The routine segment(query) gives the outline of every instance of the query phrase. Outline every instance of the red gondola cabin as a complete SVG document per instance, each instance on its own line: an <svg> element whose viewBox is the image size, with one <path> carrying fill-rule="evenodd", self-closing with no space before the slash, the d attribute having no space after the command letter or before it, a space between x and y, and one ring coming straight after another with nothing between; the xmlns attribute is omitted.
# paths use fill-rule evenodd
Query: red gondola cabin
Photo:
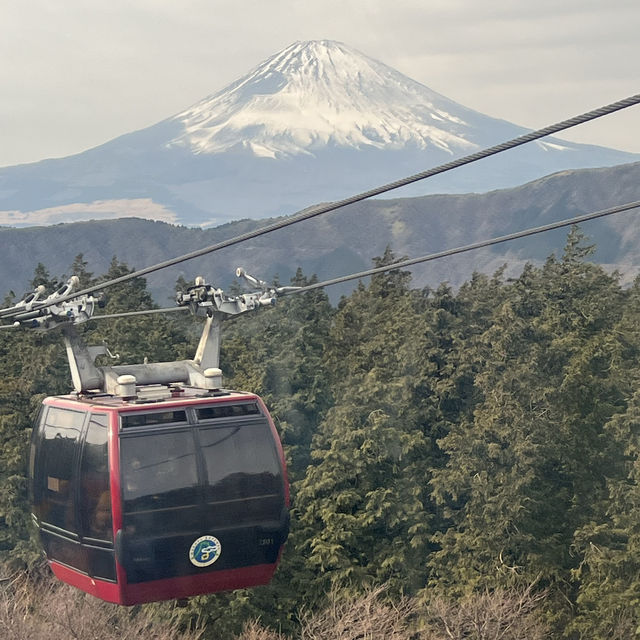
<svg viewBox="0 0 640 640"><path fill-rule="evenodd" d="M107 394L50 397L45 400L33 434L30 461L33 514L47 559L58 578L106 601L128 605L265 584L271 579L288 532L288 486L282 448L274 424L261 399L253 394L182 388L167 392L168 397L143 402Z"/></svg>

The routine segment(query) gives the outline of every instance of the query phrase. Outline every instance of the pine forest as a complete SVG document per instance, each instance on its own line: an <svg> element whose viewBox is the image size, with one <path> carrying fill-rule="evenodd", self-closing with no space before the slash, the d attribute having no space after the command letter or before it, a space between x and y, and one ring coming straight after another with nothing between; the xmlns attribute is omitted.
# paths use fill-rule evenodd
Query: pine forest
<svg viewBox="0 0 640 640"><path fill-rule="evenodd" d="M31 427L43 397L70 392L71 382L63 344L56 330L42 335L20 330L0 331L0 623L12 638L198 638L214 640L333 639L565 639L613 640L637 637L640 621L640 282L624 288L619 276L590 261L593 248L578 227L570 231L562 254L525 267L517 278L475 273L461 287L413 288L410 273L394 269L362 282L334 307L324 289L281 298L274 308L224 323L221 361L227 387L258 392L271 411L285 449L291 492L291 531L276 576L269 586L192 598L183 604L163 603L126 608L108 605L53 581L43 560L31 522L26 475ZM83 331L92 345L105 341L122 363L192 358L201 327L189 314L158 314L88 323ZM134 271L114 257L109 272L97 277L80 254L65 274L53 275L40 263L31 282L53 291L68 275L77 274L83 287ZM154 306L142 278L108 289L105 314ZM390 265L399 258L389 248L373 264ZM291 284L309 284L316 277L299 271ZM16 302L9 292L3 306Z"/></svg>

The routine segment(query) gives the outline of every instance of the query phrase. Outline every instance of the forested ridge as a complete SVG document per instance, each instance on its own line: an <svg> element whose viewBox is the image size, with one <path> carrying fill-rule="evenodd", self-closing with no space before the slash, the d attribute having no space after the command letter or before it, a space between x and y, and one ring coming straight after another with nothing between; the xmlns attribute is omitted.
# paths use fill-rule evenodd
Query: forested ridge
<svg viewBox="0 0 640 640"><path fill-rule="evenodd" d="M216 287L226 288L237 265L267 280L277 273L284 283L294 276L299 265L307 275L318 273L323 280L368 269L372 256L381 255L390 241L395 252L412 258L534 227L622 204L640 200L640 162L613 167L560 172L514 188L483 193L430 195L408 198L401 190L392 199L370 199L317 218L193 260L149 274L147 285L157 305L167 306L174 283L180 275L190 279L201 273ZM0 295L10 289L20 296L26 290L35 264L42 261L51 273L58 275L69 269L69 259L81 250L95 273L107 272L113 255L136 270L252 231L285 219L243 219L213 228L192 228L136 218L122 218L23 228L0 226L0 283ZM473 271L491 274L502 262L509 262L509 276L517 275L527 260L541 265L551 251L561 252L566 232L561 230L431 263L413 270L413 286L436 286L444 280L458 288ZM623 269L627 285L636 274L640 260L640 225L634 224L631 212L587 224L588 233L598 238L596 262ZM350 283L326 289L333 303L353 290ZM370 233L362 233L364 223Z"/></svg>
<svg viewBox="0 0 640 640"><path fill-rule="evenodd" d="M305 628L304 638L357 637L311 635L306 616L384 586L382 601L396 611L411 606L410 625L416 635L377 635L386 638L634 638L640 623L640 281L623 288L620 278L588 260L593 250L578 229L571 230L563 254L549 257L541 266L527 265L517 278L476 274L456 290L444 284L435 289L412 289L410 273L393 271L375 276L333 307L323 289L282 298L274 308L225 323L222 358L226 386L254 391L263 397L275 420L285 447L292 493L292 531L274 581L268 587L193 598L180 610L166 604L142 608L159 622L170 618L185 629L198 627L206 638L232 638L251 620L293 637ZM27 569L27 585L44 579L26 500L26 457L32 420L44 395L69 392L70 378L60 336L4 329L0 334L0 551L5 577ZM191 318L170 314L89 323L87 341L93 345L105 340L122 363L192 357L200 328ZM499 618L492 595L511 601L522 626L512 623L502 635L452 633L454 617L460 630L479 606ZM104 314L152 306L143 278L110 289ZM97 281L81 254L68 269L85 285ZM55 287L59 280L39 264L31 283ZM104 280L125 274L130 268L114 259ZM375 265L391 264L396 258L388 249ZM299 271L293 284L313 281Z"/></svg>

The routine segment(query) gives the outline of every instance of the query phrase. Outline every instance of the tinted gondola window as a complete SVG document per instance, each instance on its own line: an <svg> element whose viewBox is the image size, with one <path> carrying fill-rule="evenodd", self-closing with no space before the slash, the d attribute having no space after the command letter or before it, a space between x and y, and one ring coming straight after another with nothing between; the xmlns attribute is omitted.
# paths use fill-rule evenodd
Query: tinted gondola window
<svg viewBox="0 0 640 640"><path fill-rule="evenodd" d="M229 417L235 417L251 415L255 415L260 412L256 403L243 403L241 404L220 404L209 407L198 408L196 412L199 421Z"/></svg>
<svg viewBox="0 0 640 640"><path fill-rule="evenodd" d="M213 428L201 428L199 432L208 481L207 496L208 501L213 502L241 499L277 494L282 492L282 480L278 456L269 425L265 420L234 426L217 426Z"/></svg>
<svg viewBox="0 0 640 640"><path fill-rule="evenodd" d="M44 419L46 415L46 406L42 405L40 409L38 416L33 429L30 446L28 474L29 474L29 496L32 506L35 502L35 481L37 454L44 431Z"/></svg>
<svg viewBox="0 0 640 640"><path fill-rule="evenodd" d="M34 481L34 507L36 516L42 521L71 532L77 532L74 501L75 495L74 463L81 431L85 416L84 412L50 407L47 411L39 441L40 449Z"/></svg>
<svg viewBox="0 0 640 640"><path fill-rule="evenodd" d="M134 427L138 427L173 424L178 423L184 423L187 421L186 412L183 410L170 410L168 411L161 411L150 413L145 413L135 412L122 414L121 418L121 422L123 429Z"/></svg>
<svg viewBox="0 0 640 640"><path fill-rule="evenodd" d="M160 509L164 509L196 502L198 481L194 441L190 431L182 430L178 432L156 433L151 432L121 439L121 468L123 480L123 494L126 512Z"/></svg>
<svg viewBox="0 0 640 640"><path fill-rule="evenodd" d="M104 541L112 541L113 537L112 526L107 429L108 424L107 415L103 414L92 414L87 429L82 455L81 465L80 502L80 513L83 536Z"/></svg>

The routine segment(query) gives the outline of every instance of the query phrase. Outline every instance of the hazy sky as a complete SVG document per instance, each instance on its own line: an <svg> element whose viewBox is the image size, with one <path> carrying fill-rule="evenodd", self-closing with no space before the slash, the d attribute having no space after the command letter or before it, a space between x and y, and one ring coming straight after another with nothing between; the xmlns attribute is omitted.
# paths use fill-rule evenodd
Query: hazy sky
<svg viewBox="0 0 640 640"><path fill-rule="evenodd" d="M230 83L273 54L297 40L337 39L392 67L467 107L535 129L640 92L640 0L349 0L99 0L0 0L0 166L70 155L171 116ZM640 153L640 105L569 131L562 137Z"/></svg>

